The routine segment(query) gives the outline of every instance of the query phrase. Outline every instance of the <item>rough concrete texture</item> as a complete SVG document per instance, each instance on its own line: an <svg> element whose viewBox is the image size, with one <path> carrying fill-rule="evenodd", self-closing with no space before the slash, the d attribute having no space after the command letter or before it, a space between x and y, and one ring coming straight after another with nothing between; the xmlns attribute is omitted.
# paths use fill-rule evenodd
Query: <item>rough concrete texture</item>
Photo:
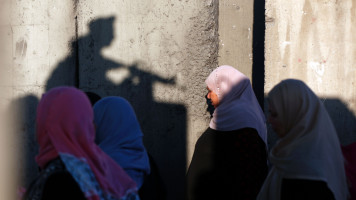
<svg viewBox="0 0 356 200"><path fill-rule="evenodd" d="M185 170L190 161L196 140L207 127L209 120L205 98L206 91L204 80L218 64L218 49L220 44L219 64L228 64L234 66L251 78L252 1L224 0L142 0L138 1L128 0L117 1L113 0L98 1L90 0L44 0L36 1L0 0L0 89L2 94L0 100L0 127L8 127L0 132L0 175L0 199L10 199L16 181L21 180L21 184L26 185L36 176L37 168L34 158L38 150L35 138L35 109L42 94L50 88L60 85L74 85L86 91L97 92L100 96L119 95L125 97L131 102L136 112L144 133L144 143L158 165L162 177L166 185L169 199L183 199ZM288 78L296 78L304 80L319 96L329 111L337 129L342 143L347 144L356 140L355 57L355 3L351 0L294 0L290 1L276 0L266 0L266 6L265 95L281 80ZM220 41L218 37L218 23L220 30ZM270 140L275 141L271 133Z"/></svg>
<svg viewBox="0 0 356 200"><path fill-rule="evenodd" d="M6 154L15 160L0 164L11 163L11 170L6 173L0 174L9 174L12 178L1 179L7 181L14 180L16 185L27 186L32 179L37 175L38 168L35 162L34 158L38 151L38 147L35 138L35 117L37 104L43 92L45 92L48 81L48 76L60 60L67 56L71 48L67 45L70 40L75 37L75 7L72 0L17 1L11 0L7 1L2 1L0 6L1 20L0 39L1 71L0 88L2 93L0 101L1 103L1 117L5 117L4 122L8 130L1 132L1 148L5 148L3 152L12 152ZM70 75L64 71L59 79L65 79ZM13 198L2 198L1 195L0 199L15 199ZM2 142L6 143L4 146Z"/></svg>
<svg viewBox="0 0 356 200"><path fill-rule="evenodd" d="M157 164L166 187L168 199L184 199L184 183L186 169L190 161L196 140L208 126L209 116L206 110L206 88L204 80L213 69L217 67L218 41L217 26L218 0L159 0L121 1L111 0L101 1L87 0L83 1L61 0L19 1L12 0L10 3L11 23L1 31L5 33L7 39L1 40L10 51L3 55L4 70L7 73L0 86L9 95L0 102L6 108L11 125L11 131L6 133L4 141L14 135L14 140L8 148L12 152L19 152L16 157L15 169L23 185L28 185L38 172L34 157L38 151L35 139L35 119L36 107L42 94L51 88L61 85L72 85L84 90L95 92L102 96L117 95L125 97L132 103L144 133L144 143Z"/></svg>
<svg viewBox="0 0 356 200"><path fill-rule="evenodd" d="M9 126L7 126L5 110L7 108L7 104L9 96L5 94L7 94L10 88L8 84L9 80L6 75L7 72L11 70L10 66L12 61L11 54L6 50L11 49L11 28L9 24L9 15L10 1L0 0L0 91L1 95L0 102L0 158L0 172L1 176L0 183L0 199L15 199L15 192L14 187L17 183L16 182L16 176L12 175L16 173L13 170L16 165L16 159L13 155L13 148L15 140L12 134L8 134L10 133Z"/></svg>
<svg viewBox="0 0 356 200"><path fill-rule="evenodd" d="M167 190L168 199L184 199L184 185L186 168L190 161L196 140L199 136L208 126L208 118L205 99L206 89L204 81L210 71L217 66L217 56L218 42L217 27L218 1L203 1L199 0L173 1L152 0L136 1L117 1L112 0L104 2L90 1L79 1L78 10L79 86L82 90L97 92L101 97L115 95L127 98L132 104L136 112L144 134L144 144L158 166Z"/></svg>
<svg viewBox="0 0 356 200"><path fill-rule="evenodd" d="M234 67L243 73L247 76L252 80L252 61L253 57L252 52L253 21L253 7L254 1L246 0L220 0L219 5L219 60L218 58L219 65L230 65Z"/></svg>
<svg viewBox="0 0 356 200"><path fill-rule="evenodd" d="M347 144L356 141L356 95L355 91L356 83L356 56L355 52L356 38L354 34L356 30L356 8L355 1L351 0L335 1L337 0L295 0L291 1L275 0L266 0L266 7L265 67L266 75L265 94L267 94L274 85L284 79L291 78L300 79L307 83L320 98L329 112L337 130L342 144Z"/></svg>

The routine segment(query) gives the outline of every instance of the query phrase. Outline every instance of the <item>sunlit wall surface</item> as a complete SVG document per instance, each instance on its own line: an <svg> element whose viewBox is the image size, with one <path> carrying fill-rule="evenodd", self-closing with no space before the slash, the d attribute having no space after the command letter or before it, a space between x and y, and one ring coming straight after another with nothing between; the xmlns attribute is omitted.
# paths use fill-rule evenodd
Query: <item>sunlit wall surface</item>
<svg viewBox="0 0 356 200"><path fill-rule="evenodd" d="M356 2L352 0L335 1L331 0L294 0L290 1L276 0L266 0L266 9L265 66L266 73L265 86L266 95L274 85L278 83L283 79L292 78L300 79L307 83L318 96L327 108L333 120L338 132L340 140L342 144L348 144L356 140L356 128L355 124L356 108L356 56L355 52L356 38L355 34L356 28Z"/></svg>
<svg viewBox="0 0 356 200"><path fill-rule="evenodd" d="M27 186L37 174L38 170L34 158L38 151L35 135L35 121L36 107L43 93L54 87L61 85L75 86L85 91L95 92L102 96L123 96L132 103L144 133L144 143L157 164L167 188L168 199L184 199L184 181L186 168L189 163L196 140L208 126L209 116L206 111L205 88L204 80L217 65L218 36L217 31L218 0L184 0L180 1L152 0L116 0L94 1L51 0L25 1L11 0L7 8L10 22L2 30L5 53L2 60L4 75L0 86L7 95L3 95L1 103L11 124L2 137L0 148L6 149L1 154L9 155L14 162L10 161L11 167L3 164L5 170L11 168L15 173L7 175L17 180L16 189L20 186Z"/></svg>
<svg viewBox="0 0 356 200"><path fill-rule="evenodd" d="M219 56L218 60L220 65L230 65L234 67L243 73L247 76L252 80L252 68L253 56L252 47L253 37L254 1L246 0L220 0L219 3ZM255 2L260 4L264 2L262 1L260 2Z"/></svg>

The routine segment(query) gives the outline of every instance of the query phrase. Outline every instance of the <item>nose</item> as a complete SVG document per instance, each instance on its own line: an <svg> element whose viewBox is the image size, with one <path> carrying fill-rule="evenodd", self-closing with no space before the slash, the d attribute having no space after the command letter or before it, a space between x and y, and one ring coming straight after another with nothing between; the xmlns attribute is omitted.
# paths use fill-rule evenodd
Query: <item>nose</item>
<svg viewBox="0 0 356 200"><path fill-rule="evenodd" d="M206 95L208 99L212 99L210 97L210 93L209 91L207 95Z"/></svg>

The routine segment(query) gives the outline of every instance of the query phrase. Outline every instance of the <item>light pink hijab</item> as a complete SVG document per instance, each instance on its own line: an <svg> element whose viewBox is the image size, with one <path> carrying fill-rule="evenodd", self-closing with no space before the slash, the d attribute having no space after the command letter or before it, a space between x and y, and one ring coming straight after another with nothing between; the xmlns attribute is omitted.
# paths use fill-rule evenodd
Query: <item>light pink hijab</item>
<svg viewBox="0 0 356 200"><path fill-rule="evenodd" d="M78 183L87 199L120 199L126 196L128 193L135 192L136 188L136 184L124 171L119 165L108 156L94 143L95 133L93 121L93 113L91 105L85 94L80 90L70 87L57 87L44 94L37 108L37 116L36 120L37 126L37 138L40 148L37 156L36 161L41 168L44 168L49 162L58 157L63 161L67 169ZM95 183L99 183L99 188L96 187ZM95 185L90 185L90 181ZM88 177L93 179L88 180Z"/></svg>
<svg viewBox="0 0 356 200"><path fill-rule="evenodd" d="M208 77L205 82L209 88L211 90L216 93L219 99L219 105L215 110L209 126L214 130L225 131L230 131L248 127L256 129L259 135L266 144L267 146L267 134L264 114L256 98L251 86L250 81L246 76L231 66L224 65L215 69Z"/></svg>

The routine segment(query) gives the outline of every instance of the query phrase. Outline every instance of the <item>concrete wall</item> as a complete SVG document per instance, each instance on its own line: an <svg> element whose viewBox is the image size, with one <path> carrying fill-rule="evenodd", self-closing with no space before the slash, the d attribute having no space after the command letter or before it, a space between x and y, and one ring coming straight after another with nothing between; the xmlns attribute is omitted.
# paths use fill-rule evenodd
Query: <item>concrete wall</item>
<svg viewBox="0 0 356 200"><path fill-rule="evenodd" d="M13 176L14 172L13 169L16 164L16 160L13 156L12 148L15 141L15 139L12 134L8 134L10 131L9 126L7 126L5 111L7 108L7 101L8 95L6 95L9 88L5 73L10 70L11 56L11 51L9 54L8 49L11 49L11 45L8 41L11 33L11 29L9 25L9 12L10 3L6 1L0 1L0 21L0 41L0 91L1 95L0 102L0 128L1 126L0 135L0 158L1 162L0 167L0 173L2 177L0 180L0 199L15 199L15 193L16 177Z"/></svg>
<svg viewBox="0 0 356 200"><path fill-rule="evenodd" d="M93 91L102 96L118 95L127 98L132 104L136 112L144 134L144 142L149 152L157 163L168 192L168 199L184 199L184 182L185 172L194 148L196 138L202 133L207 126L208 118L204 96L206 92L204 81L209 72L217 66L217 46L218 42L217 27L217 18L218 6L217 1L163 1L159 0L131 1L117 1L113 0L104 2L92 1L78 1L78 17L79 77L79 87L86 91Z"/></svg>
<svg viewBox="0 0 356 200"><path fill-rule="evenodd" d="M252 52L253 32L253 22L254 16L253 9L254 1L246 0L220 0L219 3L219 60L218 58L219 65L230 65L234 67L243 73L247 76L252 80L252 62L253 56Z"/></svg>
<svg viewBox="0 0 356 200"><path fill-rule="evenodd" d="M356 2L352 0L345 0L341 1L331 0L294 0L290 1L276 0L266 0L266 14L265 62L266 78L265 91L266 95L274 85L287 78L293 78L300 79L307 83L320 98L328 110L334 122L342 144L347 144L356 141L356 95L355 91L356 83L356 50L355 52L356 38L355 34L356 28Z"/></svg>
<svg viewBox="0 0 356 200"><path fill-rule="evenodd" d="M68 53L69 49L66 42L76 35L73 22L74 16L73 1L68 0L24 1L3 0L1 3L0 45L1 51L1 76L0 87L2 95L0 100L1 104L1 114L3 126L9 129L1 129L1 148L5 149L1 152L10 157L7 161L2 155L1 160L1 166L9 167L8 173L0 173L5 177L0 180L7 182L6 187L0 187L6 191L0 193L2 195L8 194L13 197L12 195L17 194L11 189L17 189L12 185L27 185L29 181L33 179L37 173L38 169L34 160L34 155L38 152L34 134L35 130L35 112L38 100L45 89L48 74L50 73L57 62ZM14 199L10 197L5 198L1 195L0 199Z"/></svg>
<svg viewBox="0 0 356 200"><path fill-rule="evenodd" d="M87 0L83 1L61 0L17 1L13 0L8 3L9 20L2 24L1 32L3 36L1 41L7 53L2 53L2 70L6 73L0 85L3 92L7 94L2 96L1 103L11 124L10 130L3 133L1 143L6 140L7 146L0 145L7 152L13 152L14 160L13 165L5 166L20 176L16 184L26 186L37 175L37 167L34 158L38 151L35 139L35 119L36 107L42 94L55 86L64 85L76 86L85 91L95 92L102 96L119 95L128 99L132 104L136 112L144 133L144 143L156 162L166 186L168 199L184 199L184 180L186 168L190 161L196 140L208 126L209 116L206 111L205 88L204 80L213 69L217 67L218 42L218 0L185 0L173 1L161 0L119 1L113 0L99 1Z"/></svg>
<svg viewBox="0 0 356 200"><path fill-rule="evenodd" d="M218 61L219 65L231 65L246 75L250 79L257 98L263 108L264 96L264 32L265 28L264 21L264 0L249 1L247 0L220 0L219 3L219 54Z"/></svg>
<svg viewBox="0 0 356 200"><path fill-rule="evenodd" d="M205 96L206 92L204 81L210 72L219 65L226 64L234 66L252 79L255 70L253 50L261 48L252 41L255 18L253 2L241 0L143 0L137 1L49 0L29 1L1 0L0 13L0 87L1 91L0 106L1 111L0 126L9 128L0 132L0 159L8 162L1 162L0 199L12 199L14 185L27 185L36 175L37 168L34 158L38 150L35 138L35 109L42 94L51 88L60 85L74 85L86 91L93 91L102 96L117 95L125 97L133 104L144 133L144 142L149 152L155 159L167 188L169 199L183 199L184 191L184 175L191 158L196 140L208 126L209 116L206 110ZM290 1L274 0L266 0L265 69L265 95L278 82L286 78L296 78L304 80L319 96L325 104L334 121L342 143L347 144L356 140L355 60L355 13L355 3L351 0L338 1L294 0ZM270 132L271 146L275 140L274 134ZM255 42L264 38L253 38ZM265 2L256 1L261 5Z"/></svg>

